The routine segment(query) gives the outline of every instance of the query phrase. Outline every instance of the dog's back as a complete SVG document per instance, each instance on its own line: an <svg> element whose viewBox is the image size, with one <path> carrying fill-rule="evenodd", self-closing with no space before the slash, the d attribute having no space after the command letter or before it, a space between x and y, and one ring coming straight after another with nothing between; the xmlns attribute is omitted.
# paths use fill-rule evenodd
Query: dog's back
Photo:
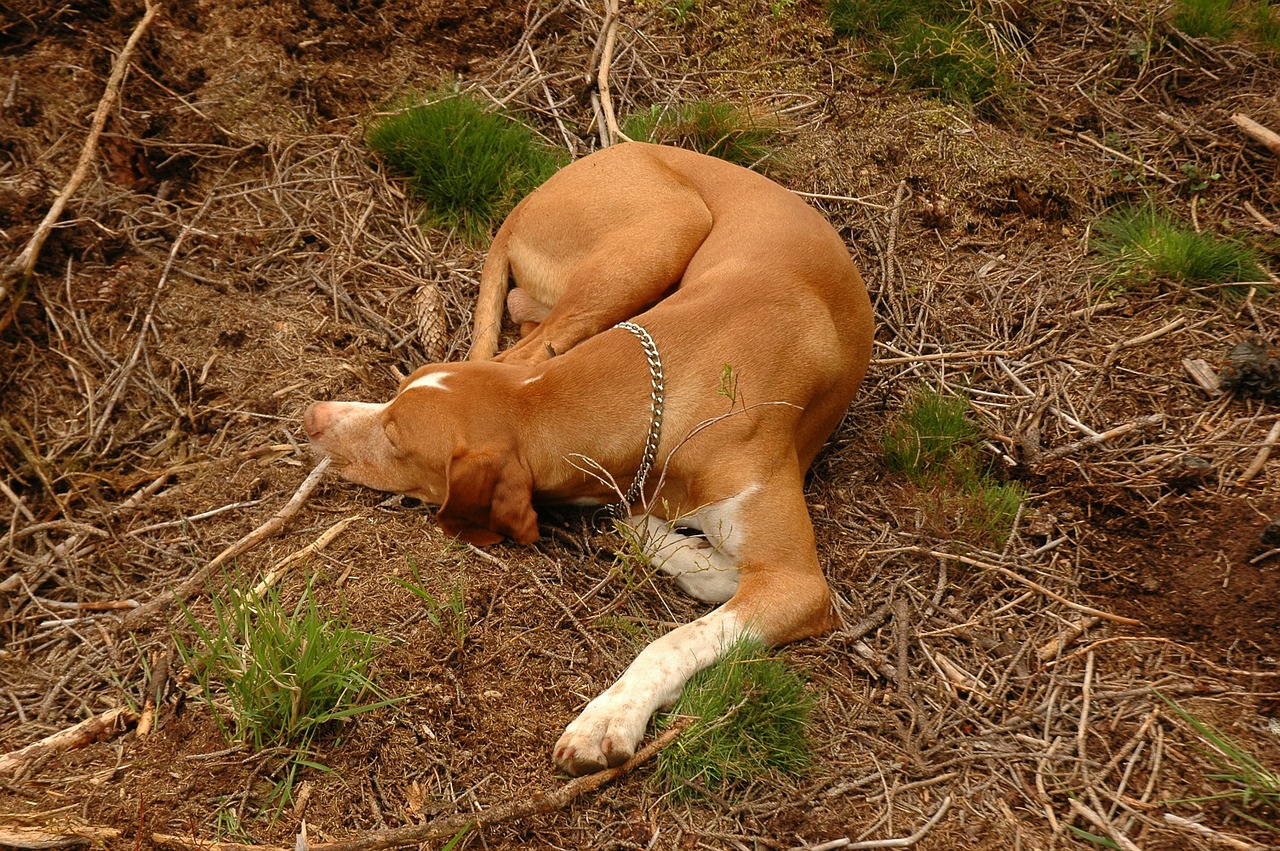
<svg viewBox="0 0 1280 851"><path fill-rule="evenodd" d="M533 362L562 352L617 322L637 315L671 292L723 276L731 278L729 291L746 298L746 288L811 287L810 298L828 303L832 313L868 323L850 332L850 340L870 326L864 288L842 242L829 223L800 198L764 176L716 158L683 149L634 142L603 149L566 167L519 204L499 230L484 270L476 312L472 359L486 359L496 351L502 301L510 277L532 299L551 310L543 326L502 356L514 362ZM717 310L734 309L732 299Z"/></svg>

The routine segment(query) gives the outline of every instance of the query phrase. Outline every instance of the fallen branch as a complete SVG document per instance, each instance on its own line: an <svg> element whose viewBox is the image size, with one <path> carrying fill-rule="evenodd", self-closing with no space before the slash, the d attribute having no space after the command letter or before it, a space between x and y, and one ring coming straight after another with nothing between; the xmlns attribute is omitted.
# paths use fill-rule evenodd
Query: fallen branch
<svg viewBox="0 0 1280 851"><path fill-rule="evenodd" d="M86 826L77 828L74 832L60 831L56 832L43 829L20 826L0 826L0 847L20 849L49 849L96 844L102 847L110 847L110 843L121 838L124 832L118 829Z"/></svg>
<svg viewBox="0 0 1280 851"><path fill-rule="evenodd" d="M206 583L210 575L232 559L244 553L272 535L278 534L304 504L331 464L332 458L326 458L319 462L299 487L287 504L278 511L266 522L225 549L207 565L194 573L181 583L176 590L165 592L130 612L122 618L121 625L123 629L136 629L164 611L177 600L183 600L200 590Z"/></svg>
<svg viewBox="0 0 1280 851"><path fill-rule="evenodd" d="M57 831L23 826L0 826L0 848L33 849L45 849L92 845L103 848L122 847L113 844L124 837L124 830L87 825L75 825ZM157 846L183 849L187 851L279 851L268 846L201 840L153 832L150 836L152 844ZM131 840L128 847L139 847Z"/></svg>
<svg viewBox="0 0 1280 851"><path fill-rule="evenodd" d="M20 749L0 756L0 776L6 775L17 776L30 764L46 755L79 748L115 734L138 719L137 713L127 707L119 707L92 717ZM6 844L0 838L0 845Z"/></svg>
<svg viewBox="0 0 1280 851"><path fill-rule="evenodd" d="M1274 154L1280 157L1280 135L1243 114L1237 113L1231 116L1231 121L1243 132L1248 136L1261 144Z"/></svg>
<svg viewBox="0 0 1280 851"><path fill-rule="evenodd" d="M68 203L87 175L107 120L118 98L124 75L137 45L160 8L147 0L145 14L136 26L118 56L91 122L89 133L82 148L78 162L70 177L30 239L14 260L0 274L0 302L13 290L10 285L17 281L23 287L32 274L42 248Z"/></svg>
<svg viewBox="0 0 1280 851"><path fill-rule="evenodd" d="M1043 453L1037 461L1044 461L1057 460L1073 454L1083 449L1099 445L1137 430L1151 427L1161 424L1164 420L1164 414L1155 414L1116 427L1107 431L1067 444L1053 448Z"/></svg>
<svg viewBox="0 0 1280 851"><path fill-rule="evenodd" d="M685 724L677 724L663 733L623 765L574 779L549 792L499 804L478 812L456 814L440 818L423 825L412 825L369 833L353 839L306 845L307 851L376 851L426 843L435 840L451 838L470 828L480 828L561 809L582 795L624 776L651 759L683 731ZM154 846L189 851L278 851L260 846L226 842L214 843L196 838L153 833L150 838Z"/></svg>
<svg viewBox="0 0 1280 851"><path fill-rule="evenodd" d="M1235 482L1236 487L1241 487L1248 483L1265 465L1268 460L1275 445L1280 438L1280 419L1273 425L1253 461Z"/></svg>

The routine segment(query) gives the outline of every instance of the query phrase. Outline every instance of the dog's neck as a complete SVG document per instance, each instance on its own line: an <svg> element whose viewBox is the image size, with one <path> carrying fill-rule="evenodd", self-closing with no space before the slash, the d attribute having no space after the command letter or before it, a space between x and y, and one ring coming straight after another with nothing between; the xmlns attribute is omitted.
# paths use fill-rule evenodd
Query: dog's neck
<svg viewBox="0 0 1280 851"><path fill-rule="evenodd" d="M612 502L631 485L641 461L652 417L650 369L644 352L633 336L624 332L589 341L532 369L512 386L512 401L520 415L518 451L533 475L535 491L541 500L549 502L589 499ZM609 422L615 425L608 429L583 429L583 422Z"/></svg>

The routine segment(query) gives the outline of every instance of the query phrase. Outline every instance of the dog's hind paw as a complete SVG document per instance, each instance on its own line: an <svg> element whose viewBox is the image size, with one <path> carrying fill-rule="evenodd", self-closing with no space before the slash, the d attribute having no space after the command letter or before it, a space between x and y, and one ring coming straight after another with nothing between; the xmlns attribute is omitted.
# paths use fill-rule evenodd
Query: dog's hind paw
<svg viewBox="0 0 1280 851"><path fill-rule="evenodd" d="M570 723L554 748L553 753L555 764L571 775L578 776L623 764L634 755L648 720L647 715L637 724L629 707L611 705L607 695L602 695L590 704L577 719Z"/></svg>

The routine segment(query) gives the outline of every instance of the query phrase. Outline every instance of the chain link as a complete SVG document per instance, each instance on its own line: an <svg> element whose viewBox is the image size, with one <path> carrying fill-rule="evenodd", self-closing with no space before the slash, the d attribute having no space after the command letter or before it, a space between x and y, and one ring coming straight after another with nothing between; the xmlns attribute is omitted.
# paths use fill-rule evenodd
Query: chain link
<svg viewBox="0 0 1280 851"><path fill-rule="evenodd" d="M622 502L612 507L617 517L626 517L631 505L642 499L645 483L655 460L661 434L665 400L665 389L663 367L656 343L644 328L634 322L626 321L613 326L629 331L638 338L645 353L651 371L651 421L641 462L634 480Z"/></svg>

